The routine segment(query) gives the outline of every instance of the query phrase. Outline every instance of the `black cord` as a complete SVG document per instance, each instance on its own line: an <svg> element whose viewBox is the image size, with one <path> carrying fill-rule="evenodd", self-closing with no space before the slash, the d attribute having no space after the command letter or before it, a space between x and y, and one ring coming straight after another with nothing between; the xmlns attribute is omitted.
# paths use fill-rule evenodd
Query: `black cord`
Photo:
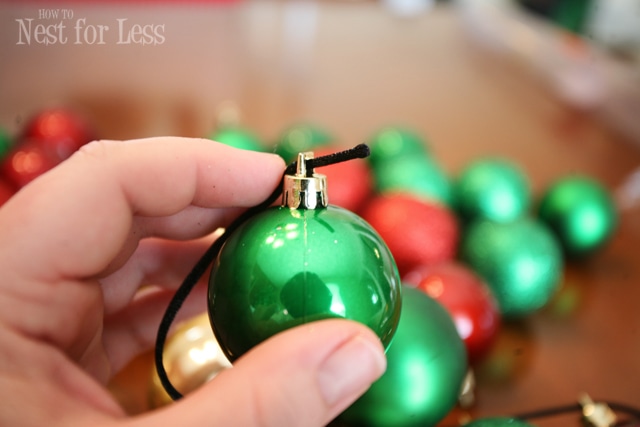
<svg viewBox="0 0 640 427"><path fill-rule="evenodd" d="M330 154L316 158L310 159L306 161L307 173L308 176L312 176L314 168L326 166L352 159L361 158L367 158L370 154L370 148L365 144L360 144L348 150Z"/></svg>
<svg viewBox="0 0 640 427"><path fill-rule="evenodd" d="M524 420L549 417L565 414L578 411L582 412L582 406L578 403L538 410L519 414L511 416L512 418L516 418ZM612 402L600 400L596 400L595 402L605 404L612 410L615 412L620 412L634 417L640 420L640 409L628 405Z"/></svg>
<svg viewBox="0 0 640 427"><path fill-rule="evenodd" d="M616 402L602 402L607 404L613 411L620 412L630 415L639 420L640 420L640 408L636 408L625 404L621 404Z"/></svg>
<svg viewBox="0 0 640 427"><path fill-rule="evenodd" d="M285 176L295 174L297 167L297 161L287 165L279 185L267 199L258 205L247 210L232 222L221 236L215 240L190 271L170 301L159 326L156 340L154 356L157 374L164 389L174 401L184 397L173 385L168 377L163 360L163 352L169 330L178 312L186 299L200 279L219 253L223 244L236 229L249 218L271 206L282 193L282 189ZM313 174L314 168L325 166L358 158L366 158L370 153L370 148L365 144L360 144L350 149L312 159L306 160L307 175Z"/></svg>

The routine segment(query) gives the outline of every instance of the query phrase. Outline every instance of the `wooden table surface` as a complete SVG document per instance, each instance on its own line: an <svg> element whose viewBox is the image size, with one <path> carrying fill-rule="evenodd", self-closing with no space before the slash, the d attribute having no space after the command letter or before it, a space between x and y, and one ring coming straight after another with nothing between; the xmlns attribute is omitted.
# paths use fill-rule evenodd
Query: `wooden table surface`
<svg viewBox="0 0 640 427"><path fill-rule="evenodd" d="M0 124L16 130L24 117L43 106L62 103L76 107L91 117L104 138L128 138L167 134L204 136L213 128L214 118L225 101L238 106L243 124L268 141L273 141L284 127L299 120L310 120L330 130L345 146L365 141L373 132L389 124L407 125L427 137L432 151L449 173L455 175L466 163L485 155L500 155L516 162L526 171L537 194L556 177L575 172L589 174L616 192L640 163L640 141L630 140L588 111L575 110L558 99L541 79L523 64L482 51L467 37L457 16L445 5L417 18L398 19L375 2L244 2L239 8L164 4L150 10L135 6L71 5L76 18L84 16L88 22L107 24L123 17L134 23L165 24L166 42L156 46L122 46L111 39L104 45L16 46L17 28L10 25L0 29L0 47L6 54L0 73ZM610 244L586 262L566 266L563 293L550 308L503 328L491 363L477 370L476 405L467 412L474 416L502 415L575 402L581 391L602 399L640 405L640 229L639 208L624 209L617 232ZM112 388L131 413L145 411L150 357L144 354L113 381ZM8 20L37 15L37 5L1 5L0 10ZM542 420L539 425L578 426L576 416ZM446 425L455 425L460 412L446 419Z"/></svg>

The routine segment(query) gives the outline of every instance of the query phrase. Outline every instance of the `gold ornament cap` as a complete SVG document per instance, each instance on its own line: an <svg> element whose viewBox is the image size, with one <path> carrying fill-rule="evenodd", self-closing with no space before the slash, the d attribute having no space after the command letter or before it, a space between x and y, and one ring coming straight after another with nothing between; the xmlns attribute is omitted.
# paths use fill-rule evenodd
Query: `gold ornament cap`
<svg viewBox="0 0 640 427"><path fill-rule="evenodd" d="M308 171L306 163L309 160L314 158L313 152L303 152L298 154L296 170L295 174L291 175L285 175L284 180L282 205L294 209L319 209L327 207L328 205L326 176L321 174L316 174L312 170Z"/></svg>

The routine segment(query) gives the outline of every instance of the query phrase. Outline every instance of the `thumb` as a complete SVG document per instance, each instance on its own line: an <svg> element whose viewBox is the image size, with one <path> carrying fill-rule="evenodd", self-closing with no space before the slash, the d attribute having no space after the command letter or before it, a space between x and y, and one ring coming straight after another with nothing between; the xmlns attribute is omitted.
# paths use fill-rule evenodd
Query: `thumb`
<svg viewBox="0 0 640 427"><path fill-rule="evenodd" d="M236 426L319 427L327 424L368 389L371 384L384 372L386 365L383 347L375 334L363 325L345 320L325 320L297 327L277 335L257 347L238 360L234 367L218 375L215 379L175 404L147 415L141 420L140 426L175 425L200 427L204 425Z"/></svg>

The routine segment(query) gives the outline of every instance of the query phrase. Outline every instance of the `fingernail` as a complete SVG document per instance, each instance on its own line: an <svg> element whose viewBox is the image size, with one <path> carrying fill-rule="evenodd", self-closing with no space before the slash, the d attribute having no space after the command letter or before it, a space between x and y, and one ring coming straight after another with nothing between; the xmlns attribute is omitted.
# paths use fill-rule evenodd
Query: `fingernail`
<svg viewBox="0 0 640 427"><path fill-rule="evenodd" d="M386 358L381 345L361 336L355 336L334 351L332 355L328 357L320 367L318 374L318 384L327 404L330 407L344 399L351 398L353 400L367 389L376 380L382 375L386 368Z"/></svg>

